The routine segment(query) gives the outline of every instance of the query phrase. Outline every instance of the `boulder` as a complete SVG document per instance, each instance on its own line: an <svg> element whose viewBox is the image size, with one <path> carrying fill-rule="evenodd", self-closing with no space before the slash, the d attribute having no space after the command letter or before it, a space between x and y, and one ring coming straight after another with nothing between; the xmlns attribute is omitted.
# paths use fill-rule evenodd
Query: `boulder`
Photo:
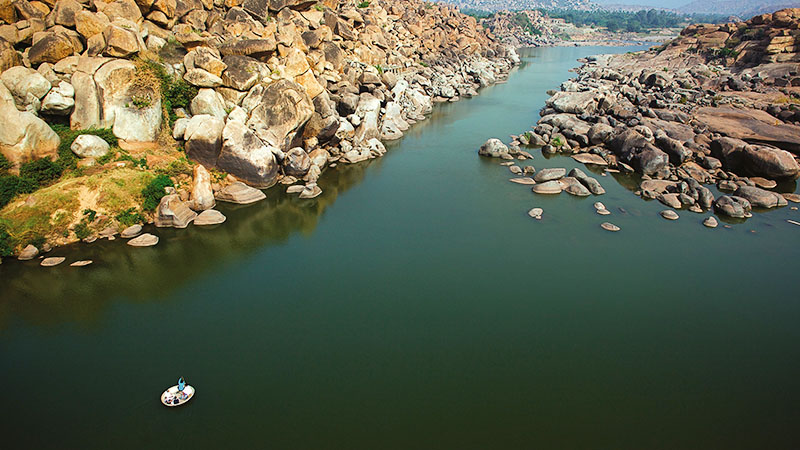
<svg viewBox="0 0 800 450"><path fill-rule="evenodd" d="M690 150L686 149L680 141L672 138L663 133L661 134L657 134L655 141L656 145L667 154L671 163L677 166L683 164L692 154Z"/></svg>
<svg viewBox="0 0 800 450"><path fill-rule="evenodd" d="M101 109L99 97L94 79L92 75L78 71L73 74L71 78L71 83L75 91L74 98L74 105L70 119L70 127L73 129L87 129L100 127L101 121Z"/></svg>
<svg viewBox="0 0 800 450"><path fill-rule="evenodd" d="M28 55L30 61L32 65L37 66L43 62L54 63L71 55L75 52L75 48L71 39L64 34L52 32L48 32L36 41L30 48Z"/></svg>
<svg viewBox="0 0 800 450"><path fill-rule="evenodd" d="M131 239L127 242L128 245L136 247L147 247L156 245L159 241L158 237L149 233L145 233L135 238Z"/></svg>
<svg viewBox="0 0 800 450"><path fill-rule="evenodd" d="M211 88L222 86L223 83L221 78L205 70L197 68L191 68L193 69L188 69L184 75L184 80L193 86Z"/></svg>
<svg viewBox="0 0 800 450"><path fill-rule="evenodd" d="M752 175L769 178L782 179L796 179L800 174L800 167L792 154L787 151L767 146L762 146L750 145L743 148L742 158L747 173Z"/></svg>
<svg viewBox="0 0 800 450"><path fill-rule="evenodd" d="M303 189L299 194L299 198L304 199L310 199L318 197L322 192L321 188L315 183L310 183L305 185Z"/></svg>
<svg viewBox="0 0 800 450"><path fill-rule="evenodd" d="M220 212L216 210L210 209L201 212L194 221L194 226L207 226L220 224L226 222L226 217Z"/></svg>
<svg viewBox="0 0 800 450"><path fill-rule="evenodd" d="M217 192L216 199L221 201L239 204L250 204L265 199L266 195L260 190L251 187L241 182L236 181Z"/></svg>
<svg viewBox="0 0 800 450"><path fill-rule="evenodd" d="M104 140L98 136L87 134L79 135L73 142L70 148L73 153L82 158L99 158L106 155L110 148L109 144Z"/></svg>
<svg viewBox="0 0 800 450"><path fill-rule="evenodd" d="M185 228L198 216L195 212L191 210L187 204L181 200L179 195L175 194L170 194L162 197L155 214L155 223L156 227L164 227Z"/></svg>
<svg viewBox="0 0 800 450"><path fill-rule="evenodd" d="M490 138L481 146L478 152L481 156L493 157L497 158L509 155L508 147L504 144L498 139L494 138Z"/></svg>
<svg viewBox="0 0 800 450"><path fill-rule="evenodd" d="M782 206L786 206L788 201L780 194L753 186L744 185L739 187L734 193L734 196L740 197L746 199L751 205L751 206L763 208L770 208Z"/></svg>
<svg viewBox="0 0 800 450"><path fill-rule="evenodd" d="M607 166L608 162L604 158L599 155L588 153L579 153L571 155L572 159L583 164L589 164Z"/></svg>
<svg viewBox="0 0 800 450"><path fill-rule="evenodd" d="M134 224L124 229L119 235L124 239L130 239L140 235L143 229L142 225L138 224Z"/></svg>
<svg viewBox="0 0 800 450"><path fill-rule="evenodd" d="M216 117L208 115L198 115L193 117L187 122L184 137L187 156L203 165L210 167L216 166L222 147L222 137L225 124L222 120Z"/></svg>
<svg viewBox="0 0 800 450"><path fill-rule="evenodd" d="M283 171L285 175L299 177L305 176L311 165L311 160L308 154L300 147L295 147L287 152L283 162Z"/></svg>
<svg viewBox="0 0 800 450"><path fill-rule="evenodd" d="M41 112L46 114L59 115L68 115L71 113L75 103L74 99L75 91L71 84L61 81L57 87L53 87L43 99L41 105Z"/></svg>
<svg viewBox="0 0 800 450"><path fill-rule="evenodd" d="M800 155L800 126L781 123L777 123L774 117L764 111L747 108L726 107L708 107L700 108L694 113L694 118L697 123L707 127L709 131L714 132L751 143L768 144Z"/></svg>
<svg viewBox="0 0 800 450"><path fill-rule="evenodd" d="M101 13L96 13L86 10L78 11L74 16L76 31L87 40L92 37L103 32L110 24L110 22L105 14Z"/></svg>
<svg viewBox="0 0 800 450"><path fill-rule="evenodd" d="M566 175L566 169L562 168L547 168L539 170L533 178L537 183L541 183L553 180L558 180Z"/></svg>
<svg viewBox="0 0 800 450"><path fill-rule="evenodd" d="M614 152L626 163L632 165L636 171L645 175L653 175L661 172L665 170L669 161L668 155L656 147L643 136L630 128L616 135L611 141L609 145Z"/></svg>
<svg viewBox="0 0 800 450"><path fill-rule="evenodd" d="M217 161L217 167L244 181L251 186L261 189L268 188L276 184L280 166L274 154L279 150L264 143L250 128L238 121L228 121L222 132L222 148Z"/></svg>
<svg viewBox="0 0 800 450"><path fill-rule="evenodd" d="M21 64L21 60L18 53L14 48L12 44L1 38L0 39L0 72L3 72L12 67L17 66Z"/></svg>
<svg viewBox="0 0 800 450"><path fill-rule="evenodd" d="M122 59L116 59L102 65L96 72L94 76L101 113L100 127L111 127L114 135L120 139L133 142L152 142L156 140L160 132L162 119L161 98L153 87L139 88L134 86L138 76L135 65L130 61ZM76 85L76 110L79 102L78 96L79 91ZM134 96L139 99L140 103L134 102Z"/></svg>
<svg viewBox="0 0 800 450"><path fill-rule="evenodd" d="M33 244L28 244L21 252L18 256L18 260L24 261L25 260L30 260L36 257L39 253L39 249L32 245Z"/></svg>
<svg viewBox="0 0 800 450"><path fill-rule="evenodd" d="M41 261L40 266L45 267L52 267L58 265L59 265L64 262L66 258L64 257L48 257L46 258L45 258Z"/></svg>
<svg viewBox="0 0 800 450"><path fill-rule="evenodd" d="M558 180L563 186L563 190L569 194L574 196L583 197L590 196L591 192L580 182L576 178L572 177L565 177Z"/></svg>
<svg viewBox="0 0 800 450"><path fill-rule="evenodd" d="M190 108L192 115L210 115L223 120L227 114L225 109L225 102L221 95L213 89L207 88L199 89L198 94L191 100Z"/></svg>
<svg viewBox="0 0 800 450"><path fill-rule="evenodd" d="M380 132L378 124L381 106L381 101L370 94L363 94L360 98L358 105L354 114L361 119L361 123L356 130L354 139L356 143L367 141L372 138L376 138L380 136Z"/></svg>
<svg viewBox="0 0 800 450"><path fill-rule="evenodd" d="M596 93L591 91L579 92L574 92L558 91L546 101L546 105L554 109L559 112L566 113L580 114L584 113L589 114L593 114L597 108Z"/></svg>
<svg viewBox="0 0 800 450"><path fill-rule="evenodd" d="M591 143L595 145L605 143L610 139L613 134L614 129L610 125L602 123L597 123L592 125L587 134L587 136Z"/></svg>
<svg viewBox="0 0 800 450"><path fill-rule="evenodd" d="M38 100L43 98L51 89L51 83L37 71L23 66L15 66L3 72L0 78L8 90L13 96L18 105L24 105L28 103L29 95Z"/></svg>
<svg viewBox="0 0 800 450"><path fill-rule="evenodd" d="M192 190L191 188L189 207L195 211L203 211L211 209L215 206L215 200L211 182L211 178L209 173L202 164L198 164L193 171Z"/></svg>
<svg viewBox="0 0 800 450"><path fill-rule="evenodd" d="M670 209L671 210L664 210L660 212L660 214L664 219L671 220L676 220L680 217L679 216L675 211Z"/></svg>
<svg viewBox="0 0 800 450"><path fill-rule="evenodd" d="M724 195L717 198L714 204L714 208L715 212L734 218L744 218L751 217L751 205L748 200L741 197Z"/></svg>
<svg viewBox="0 0 800 450"><path fill-rule="evenodd" d="M297 134L311 117L314 111L314 105L303 87L291 81L285 80L279 80L269 85L257 99L257 105L252 111L247 124L264 143L282 150L291 148Z"/></svg>
<svg viewBox="0 0 800 450"><path fill-rule="evenodd" d="M265 64L251 57L239 55L228 55L223 58L223 62L227 65L226 70L222 73L221 78L223 85L240 91L247 91L257 83L261 78L269 76L270 72Z"/></svg>
<svg viewBox="0 0 800 450"><path fill-rule="evenodd" d="M14 167L19 167L20 164L45 157L51 157L55 159L60 140L57 134L40 118L29 112L20 112L16 107L13 97L4 85L0 84L0 123L7 125L0 126L0 151Z"/></svg>
<svg viewBox="0 0 800 450"><path fill-rule="evenodd" d="M537 184L532 187L532 192L539 194L558 194L563 190L563 185L557 180L553 180L538 184Z"/></svg>
<svg viewBox="0 0 800 450"><path fill-rule="evenodd" d="M715 228L718 226L718 222L716 218L712 216L711 216L703 220L703 225L709 228Z"/></svg>
<svg viewBox="0 0 800 450"><path fill-rule="evenodd" d="M577 168L573 168L569 173L569 177L573 177L576 179L587 188L592 194L597 195L601 195L605 194L605 191L601 184L594 178L588 176L581 170Z"/></svg>

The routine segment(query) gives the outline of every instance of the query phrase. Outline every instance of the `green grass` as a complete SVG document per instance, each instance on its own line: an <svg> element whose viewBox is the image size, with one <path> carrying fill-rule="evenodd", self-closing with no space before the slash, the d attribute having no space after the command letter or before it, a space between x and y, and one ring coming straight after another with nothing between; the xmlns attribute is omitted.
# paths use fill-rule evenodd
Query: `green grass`
<svg viewBox="0 0 800 450"><path fill-rule="evenodd" d="M142 195L144 199L142 206L143 210L148 211L153 211L157 208L161 198L166 195L165 190L166 187L172 187L175 185L168 176L164 174L158 174L142 191Z"/></svg>

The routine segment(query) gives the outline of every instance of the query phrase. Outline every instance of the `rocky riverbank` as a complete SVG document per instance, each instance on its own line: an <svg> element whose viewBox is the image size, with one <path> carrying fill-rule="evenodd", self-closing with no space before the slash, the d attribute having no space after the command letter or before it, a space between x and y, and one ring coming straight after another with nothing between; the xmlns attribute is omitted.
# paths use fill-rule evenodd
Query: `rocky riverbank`
<svg viewBox="0 0 800 450"><path fill-rule="evenodd" d="M748 22L687 27L680 37L661 47L646 52L589 57L577 71L578 76L562 84L560 91L552 92L537 124L514 138L507 149L499 142L487 143L494 151L481 150L482 154L510 159L531 156L520 149L525 146L540 148L543 154L566 154L580 162L609 172L630 173L630 180L638 185L635 193L646 199L656 199L670 208L700 213L712 212L729 219L746 219L754 210L787 206L788 202L800 202L795 180L800 176L800 110L800 88L798 38L800 31L800 9L790 9L751 18ZM553 193L564 191L576 195L588 195L588 183L579 180L579 186L561 172L534 182L546 181L547 186L533 185L534 192ZM721 194L716 196L708 186L713 184ZM669 212L664 218L678 218ZM716 225L716 218L705 225Z"/></svg>
<svg viewBox="0 0 800 450"><path fill-rule="evenodd" d="M195 0L121 0L84 3L74 0L40 1L14 0L0 4L0 120L18 126L0 132L1 174L4 201L0 213L0 249L28 257L44 249L81 240L110 239L137 221L182 229L205 215L201 223L225 221L210 211L218 200L249 204L264 197L260 190L281 185L304 200L316 197L325 190L317 181L324 170L383 156L386 150L382 142L400 138L413 123L424 120L436 103L475 96L480 88L503 80L519 60L514 50L488 36L475 20L449 6L413 0L357 2L353 1ZM39 176L40 159L53 162L47 177ZM34 190L24 187L35 177Z"/></svg>

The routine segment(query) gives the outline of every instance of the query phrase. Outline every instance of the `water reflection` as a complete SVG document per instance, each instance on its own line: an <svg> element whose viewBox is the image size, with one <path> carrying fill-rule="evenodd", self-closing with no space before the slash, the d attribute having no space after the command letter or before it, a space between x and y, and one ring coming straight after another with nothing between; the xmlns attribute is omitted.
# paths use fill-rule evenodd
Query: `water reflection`
<svg viewBox="0 0 800 450"><path fill-rule="evenodd" d="M182 230L152 228L145 231L159 235L161 242L153 248L131 248L121 239L62 247L51 252L52 256L66 256L67 262L51 269L39 267L39 259L25 262L6 260L0 267L2 286L0 293L0 330L6 329L13 317L34 325L47 327L70 321L89 328L96 322L112 299L121 299L142 302L167 298L170 293L220 267L225 262L239 259L268 245L283 243L294 233L312 234L326 208L335 202L338 196L363 180L366 170L381 165L382 159L352 165L340 165L325 172L319 182L325 192L315 199L303 200L286 194L280 185L267 191L267 199L254 205L231 205L222 203L217 206L229 219L223 224L212 227L192 227ZM84 268L69 267L69 262L90 258L95 263Z"/></svg>

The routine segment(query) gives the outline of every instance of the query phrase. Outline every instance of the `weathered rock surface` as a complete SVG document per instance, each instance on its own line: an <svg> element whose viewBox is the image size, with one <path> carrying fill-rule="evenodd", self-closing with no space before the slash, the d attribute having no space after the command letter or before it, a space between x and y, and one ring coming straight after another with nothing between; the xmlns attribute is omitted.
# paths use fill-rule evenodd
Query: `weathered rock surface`
<svg viewBox="0 0 800 450"><path fill-rule="evenodd" d="M226 217L220 212L212 209L207 210L203 211L198 215L194 221L194 226L204 226L215 225L223 223L226 221Z"/></svg>
<svg viewBox="0 0 800 450"><path fill-rule="evenodd" d="M251 187L241 182L234 182L216 193L216 199L222 201L240 204L250 204L265 199L266 195L260 190Z"/></svg>
<svg viewBox="0 0 800 450"><path fill-rule="evenodd" d="M164 227L185 228L198 216L195 212L191 210L187 204L181 200L179 195L175 194L170 194L162 198L156 211L155 220L156 227Z"/></svg>
<svg viewBox="0 0 800 450"><path fill-rule="evenodd" d="M87 135L79 135L73 142L70 148L73 153L82 158L99 158L106 155L110 148L108 143L98 136L86 134Z"/></svg>
<svg viewBox="0 0 800 450"><path fill-rule="evenodd" d="M147 247L156 245L159 241L158 237L149 233L145 233L135 238L128 240L127 243L128 245L136 247Z"/></svg>

